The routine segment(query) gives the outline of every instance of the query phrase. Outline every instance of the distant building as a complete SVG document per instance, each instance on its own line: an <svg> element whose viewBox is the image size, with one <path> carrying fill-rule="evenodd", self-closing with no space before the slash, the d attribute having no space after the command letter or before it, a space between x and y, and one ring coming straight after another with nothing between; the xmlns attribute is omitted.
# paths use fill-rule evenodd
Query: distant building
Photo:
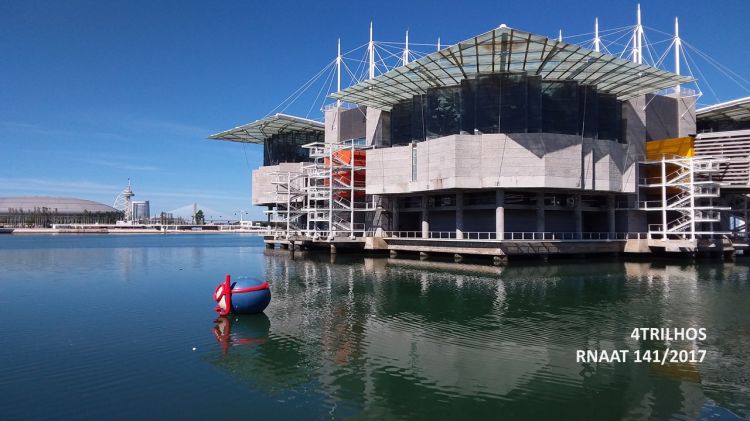
<svg viewBox="0 0 750 421"><path fill-rule="evenodd" d="M117 220L122 218L122 212L110 206L93 201L75 198L28 196L26 197L0 197L0 225L15 227L50 227L54 224L114 224Z"/></svg>
<svg viewBox="0 0 750 421"><path fill-rule="evenodd" d="M139 223L145 223L149 221L150 217L150 206L149 201L132 201L132 209L133 221Z"/></svg>

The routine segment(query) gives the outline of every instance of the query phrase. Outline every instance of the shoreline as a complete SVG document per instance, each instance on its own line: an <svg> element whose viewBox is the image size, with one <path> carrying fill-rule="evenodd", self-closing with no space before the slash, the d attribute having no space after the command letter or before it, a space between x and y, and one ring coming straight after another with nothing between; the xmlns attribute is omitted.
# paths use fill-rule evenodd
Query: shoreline
<svg viewBox="0 0 750 421"><path fill-rule="evenodd" d="M248 234L261 235L260 231L224 230L168 230L164 231L155 229L125 228L100 228L82 229L60 228L14 228L12 232L6 235L24 235L45 234L49 235L68 234L158 234L230 234Z"/></svg>

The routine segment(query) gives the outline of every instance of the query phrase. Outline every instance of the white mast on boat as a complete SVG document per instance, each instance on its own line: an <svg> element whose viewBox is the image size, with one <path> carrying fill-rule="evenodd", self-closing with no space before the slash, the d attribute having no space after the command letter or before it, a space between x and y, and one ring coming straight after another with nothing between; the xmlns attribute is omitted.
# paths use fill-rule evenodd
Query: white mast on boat
<svg viewBox="0 0 750 421"><path fill-rule="evenodd" d="M437 42L437 51L440 51L441 49L441 41L440 37L438 37Z"/></svg>

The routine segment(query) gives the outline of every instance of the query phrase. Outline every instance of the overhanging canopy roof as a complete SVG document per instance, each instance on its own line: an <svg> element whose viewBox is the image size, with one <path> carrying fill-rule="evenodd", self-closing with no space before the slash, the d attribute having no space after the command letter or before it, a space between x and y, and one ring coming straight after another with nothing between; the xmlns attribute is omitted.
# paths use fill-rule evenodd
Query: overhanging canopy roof
<svg viewBox="0 0 750 421"><path fill-rule="evenodd" d="M750 120L750 96L702 108L696 111L696 117L703 120L722 120L745 121Z"/></svg>
<svg viewBox="0 0 750 421"><path fill-rule="evenodd" d="M314 120L279 113L259 120L254 122L209 136L210 139L222 140L247 143L263 144L265 140L276 134L295 132L311 133L312 132L324 132L324 124Z"/></svg>
<svg viewBox="0 0 750 421"><path fill-rule="evenodd" d="M426 92L429 88L459 85L461 80L475 75L505 72L526 72L539 75L544 79L555 80L569 80L596 86L599 91L616 95L621 101L647 93L693 81L693 77L681 76L647 65L639 64L572 44L518 30L502 25L496 29L431 54L331 95L335 99L381 109L389 109L398 102Z"/></svg>

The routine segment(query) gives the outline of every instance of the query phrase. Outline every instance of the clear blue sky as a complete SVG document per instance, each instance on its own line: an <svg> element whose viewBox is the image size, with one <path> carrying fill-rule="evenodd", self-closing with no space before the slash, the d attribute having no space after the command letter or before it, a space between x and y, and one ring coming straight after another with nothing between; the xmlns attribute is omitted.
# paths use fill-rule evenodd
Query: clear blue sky
<svg viewBox="0 0 750 421"><path fill-rule="evenodd" d="M294 2L82 1L0 1L0 196L33 195L77 196L110 204L130 176L138 199L150 199L153 211L171 210L196 201L203 208L226 217L240 209L250 209L250 171L262 162L261 147L206 140L207 135L261 118L334 57L336 39L341 35L344 50L366 43L369 20L375 21L375 40L400 41L408 27L412 42L434 43L439 35L445 44L458 42L502 24L550 36L562 28L564 36L591 32L595 15L604 29L634 24L635 1L533 1L526 2L472 1L380 1L371 11L357 1ZM680 16L682 37L749 80L750 56L748 52L750 2L743 0L703 1L692 0L672 1L642 1L644 24L671 33L674 15ZM704 62L701 67L716 94L705 91L704 104L749 95ZM310 101L293 105L287 112L305 115L311 105ZM251 214L259 219L263 212L256 207Z"/></svg>

